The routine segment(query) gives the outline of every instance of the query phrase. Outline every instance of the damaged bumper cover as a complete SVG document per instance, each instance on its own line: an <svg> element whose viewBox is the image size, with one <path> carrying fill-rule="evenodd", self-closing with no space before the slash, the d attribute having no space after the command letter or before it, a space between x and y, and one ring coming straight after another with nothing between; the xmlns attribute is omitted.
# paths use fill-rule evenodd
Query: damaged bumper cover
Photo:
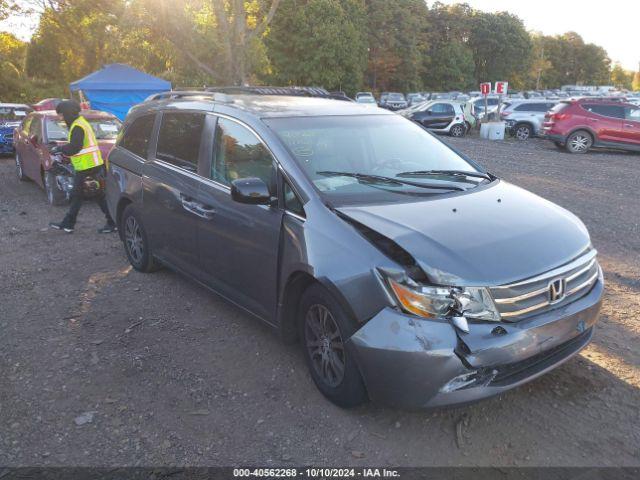
<svg viewBox="0 0 640 480"><path fill-rule="evenodd" d="M352 349L368 390L371 400L377 403L405 408L429 408L469 403L501 393L533 379L551 370L577 353L590 342L600 309L604 284L601 271L598 279L589 292L579 299L561 307L514 323L500 322L471 323L469 333L458 332L447 320L429 320L407 315L391 308L385 308L356 332L348 341L348 346Z"/></svg>

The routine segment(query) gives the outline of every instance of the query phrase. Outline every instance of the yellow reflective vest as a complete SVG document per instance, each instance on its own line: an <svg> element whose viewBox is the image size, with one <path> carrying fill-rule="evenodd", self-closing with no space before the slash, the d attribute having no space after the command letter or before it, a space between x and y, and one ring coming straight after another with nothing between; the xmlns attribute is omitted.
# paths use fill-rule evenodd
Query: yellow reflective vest
<svg viewBox="0 0 640 480"><path fill-rule="evenodd" d="M71 135L74 128L77 127L82 128L84 134L83 147L78 153L70 157L71 163L76 171L81 171L100 166L104 164L95 134L89 122L84 117L79 116L72 124L69 130L69 142L71 142Z"/></svg>

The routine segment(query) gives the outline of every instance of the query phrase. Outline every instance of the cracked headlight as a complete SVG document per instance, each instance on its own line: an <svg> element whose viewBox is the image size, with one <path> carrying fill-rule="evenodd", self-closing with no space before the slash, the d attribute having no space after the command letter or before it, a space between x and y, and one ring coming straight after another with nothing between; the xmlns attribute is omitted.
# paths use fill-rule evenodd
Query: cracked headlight
<svg viewBox="0 0 640 480"><path fill-rule="evenodd" d="M478 287L439 287L422 285L410 280L399 281L389 278L389 284L399 305L407 312L423 317L428 318L451 316L463 316L469 319L489 321L500 321L500 316L491 297L486 288Z"/></svg>

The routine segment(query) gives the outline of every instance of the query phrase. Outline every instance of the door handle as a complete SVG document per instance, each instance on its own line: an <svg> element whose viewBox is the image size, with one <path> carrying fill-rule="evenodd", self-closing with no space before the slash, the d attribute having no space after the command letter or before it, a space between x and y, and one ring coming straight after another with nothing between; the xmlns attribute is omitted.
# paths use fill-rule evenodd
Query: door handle
<svg viewBox="0 0 640 480"><path fill-rule="evenodd" d="M181 194L180 198L183 208L187 211L201 218L207 219L207 220L211 219L216 212L212 207L204 205L196 201L185 195Z"/></svg>

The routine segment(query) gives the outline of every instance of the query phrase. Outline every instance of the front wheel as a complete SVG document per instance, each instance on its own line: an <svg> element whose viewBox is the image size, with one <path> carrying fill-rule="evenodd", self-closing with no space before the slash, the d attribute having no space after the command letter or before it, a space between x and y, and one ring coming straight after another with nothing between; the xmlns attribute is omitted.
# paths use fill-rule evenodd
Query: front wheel
<svg viewBox="0 0 640 480"><path fill-rule="evenodd" d="M123 212L119 227L122 237L127 257L131 265L137 270L141 272L148 273L156 270L160 267L153 257L145 228L141 220L140 215L133 205L128 205Z"/></svg>
<svg viewBox="0 0 640 480"><path fill-rule="evenodd" d="M313 285L306 290L301 299L299 313L302 344L304 355L312 377L317 387L325 397L338 406L346 408L357 406L367 401L368 397L365 386L354 359L346 347L345 342L354 329L345 312L327 291L321 285Z"/></svg>
<svg viewBox="0 0 640 480"><path fill-rule="evenodd" d="M456 124L451 127L450 131L450 135L453 137L463 137L465 134L465 130L466 132L465 126L461 124Z"/></svg>
<svg viewBox="0 0 640 480"><path fill-rule="evenodd" d="M52 171L45 171L44 174L44 179L45 191L47 196L47 200L50 205L57 206L64 205L67 200L65 193L60 190L58 186L56 181L55 176Z"/></svg>
<svg viewBox="0 0 640 480"><path fill-rule="evenodd" d="M578 131L573 133L568 137L566 142L565 147L569 153L579 154L583 154L589 151L593 143L593 139L589 133L585 131Z"/></svg>
<svg viewBox="0 0 640 480"><path fill-rule="evenodd" d="M15 154L16 172L17 178L21 181L27 181L28 179L24 172L23 167L22 160L19 154L17 153Z"/></svg>

